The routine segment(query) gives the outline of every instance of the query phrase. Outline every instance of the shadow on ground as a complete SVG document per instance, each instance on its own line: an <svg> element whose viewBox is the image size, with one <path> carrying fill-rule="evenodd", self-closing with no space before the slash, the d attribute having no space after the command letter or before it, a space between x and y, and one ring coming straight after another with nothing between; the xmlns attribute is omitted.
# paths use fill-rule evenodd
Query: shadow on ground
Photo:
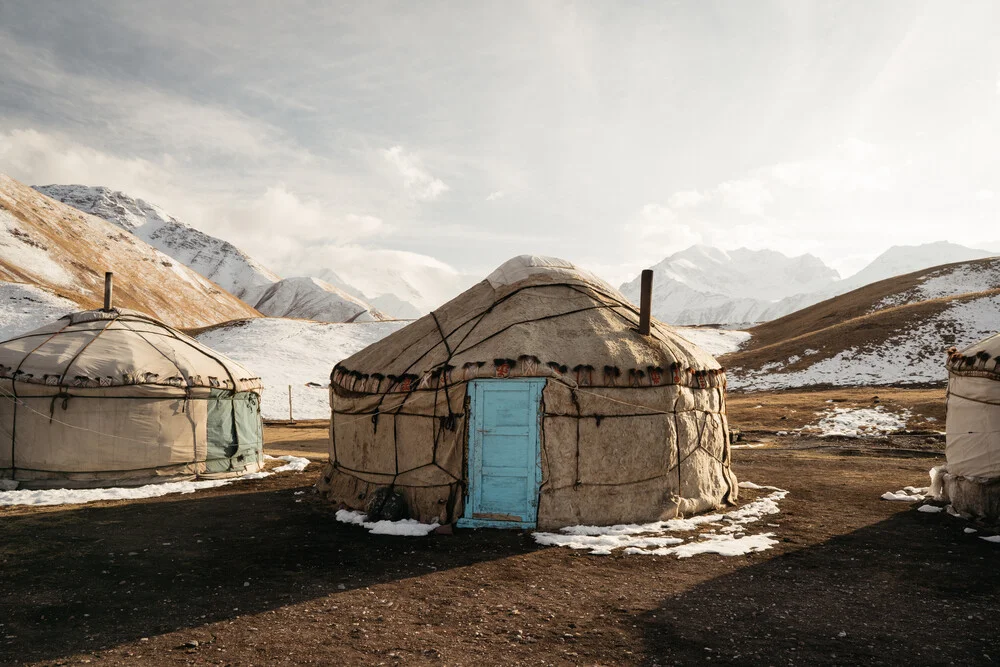
<svg viewBox="0 0 1000 667"><path fill-rule="evenodd" d="M969 523L946 515L904 511L885 520L823 542L758 563L706 581L664 599L657 610L641 615L648 664L661 665L709 661L724 664L992 664L1000 661L1000 615L996 612L1000 580L996 547L962 531Z"/></svg>
<svg viewBox="0 0 1000 667"><path fill-rule="evenodd" d="M310 485L277 490L210 496L172 496L158 501L23 514L0 518L0 663L51 660L76 653L97 651L141 638L240 617L355 588L407 578L534 550L529 538L520 533L469 534L421 539L369 535L366 531L334 521L332 508L312 494Z"/></svg>

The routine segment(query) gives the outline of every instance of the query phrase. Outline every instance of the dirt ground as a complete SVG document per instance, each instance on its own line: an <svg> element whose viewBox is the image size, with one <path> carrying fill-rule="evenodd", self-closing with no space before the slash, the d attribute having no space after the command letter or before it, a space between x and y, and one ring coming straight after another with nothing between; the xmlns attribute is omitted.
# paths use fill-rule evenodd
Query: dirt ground
<svg viewBox="0 0 1000 667"><path fill-rule="evenodd" d="M765 447L734 450L734 468L740 479L790 490L778 513L749 532L773 531L781 542L771 550L737 557L594 556L567 549L538 547L526 532L482 530L417 538L377 536L333 520L334 509L311 492L320 466L186 495L70 507L2 509L0 515L0 664L166 664L557 665L778 664L992 664L1000 659L1000 617L997 613L1000 546L977 538L996 531L964 532L969 523L945 514L920 513L909 504L879 500L884 491L928 483L927 469L943 460L939 451L888 450L863 442L840 442L835 449L805 438L772 438ZM269 451L325 456L324 423L268 428Z"/></svg>

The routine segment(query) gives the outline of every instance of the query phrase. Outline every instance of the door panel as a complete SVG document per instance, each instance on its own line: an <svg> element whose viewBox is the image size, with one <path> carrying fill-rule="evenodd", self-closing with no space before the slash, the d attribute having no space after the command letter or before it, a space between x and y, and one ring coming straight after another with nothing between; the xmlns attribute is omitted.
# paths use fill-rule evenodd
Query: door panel
<svg viewBox="0 0 1000 667"><path fill-rule="evenodd" d="M541 480L539 434L541 392L546 380L504 380L474 380L469 386L471 412L469 442L469 490L465 516L459 522L459 526L534 527L536 521L538 488Z"/></svg>

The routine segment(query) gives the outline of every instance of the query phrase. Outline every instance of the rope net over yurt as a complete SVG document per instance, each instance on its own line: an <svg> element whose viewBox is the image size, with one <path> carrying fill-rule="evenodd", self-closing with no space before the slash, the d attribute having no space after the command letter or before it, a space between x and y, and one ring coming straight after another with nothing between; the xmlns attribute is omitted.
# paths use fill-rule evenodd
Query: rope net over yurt
<svg viewBox="0 0 1000 667"><path fill-rule="evenodd" d="M247 369L187 336L142 313L119 309L77 312L34 331L0 343L0 478L17 480L22 486L82 486L143 483L200 477L224 477L260 469L263 438L259 404L262 382Z"/></svg>
<svg viewBox="0 0 1000 667"><path fill-rule="evenodd" d="M737 500L737 484L731 470L725 403L725 374L713 357L654 320L650 336L639 335L637 309L605 282L561 260L524 255L507 262L487 278L437 310L338 364L331 376L331 457L319 487L332 501L361 510L376 489L389 486L403 493L412 518L445 523L461 518L468 484L469 382L481 378L546 378L541 408L541 483L538 500L538 526L544 528L580 523L604 524L653 520L707 510Z"/></svg>
<svg viewBox="0 0 1000 667"><path fill-rule="evenodd" d="M933 492L940 498L949 500L957 511L993 521L1000 521L1000 333L960 351L950 350L948 360L949 378L947 400L946 466L933 470Z"/></svg>

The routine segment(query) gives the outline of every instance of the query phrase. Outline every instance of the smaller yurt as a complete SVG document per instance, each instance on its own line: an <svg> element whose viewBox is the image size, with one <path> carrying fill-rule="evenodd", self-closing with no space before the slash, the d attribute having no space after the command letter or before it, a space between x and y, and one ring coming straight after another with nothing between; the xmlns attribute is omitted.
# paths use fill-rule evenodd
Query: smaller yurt
<svg viewBox="0 0 1000 667"><path fill-rule="evenodd" d="M73 313L31 332L0 343L0 479L16 481L21 488L73 488L132 485L203 478L222 478L259 470L263 462L263 430L260 409L261 380L244 367L143 313L114 308Z"/></svg>
<svg viewBox="0 0 1000 667"><path fill-rule="evenodd" d="M949 500L957 511L991 521L1000 521L1000 333L960 351L950 351L948 362L949 377L947 394L946 451L946 467L935 469L933 490L939 498Z"/></svg>
<svg viewBox="0 0 1000 667"><path fill-rule="evenodd" d="M725 403L725 374L715 359L668 326L650 319L604 281L564 260L526 255L509 260L484 280L426 316L337 364L331 377L331 457L318 487L334 503L380 515L387 503L404 516L426 522L455 523L460 527L555 528L577 524L645 523L713 509L735 502L739 488L732 472Z"/></svg>

